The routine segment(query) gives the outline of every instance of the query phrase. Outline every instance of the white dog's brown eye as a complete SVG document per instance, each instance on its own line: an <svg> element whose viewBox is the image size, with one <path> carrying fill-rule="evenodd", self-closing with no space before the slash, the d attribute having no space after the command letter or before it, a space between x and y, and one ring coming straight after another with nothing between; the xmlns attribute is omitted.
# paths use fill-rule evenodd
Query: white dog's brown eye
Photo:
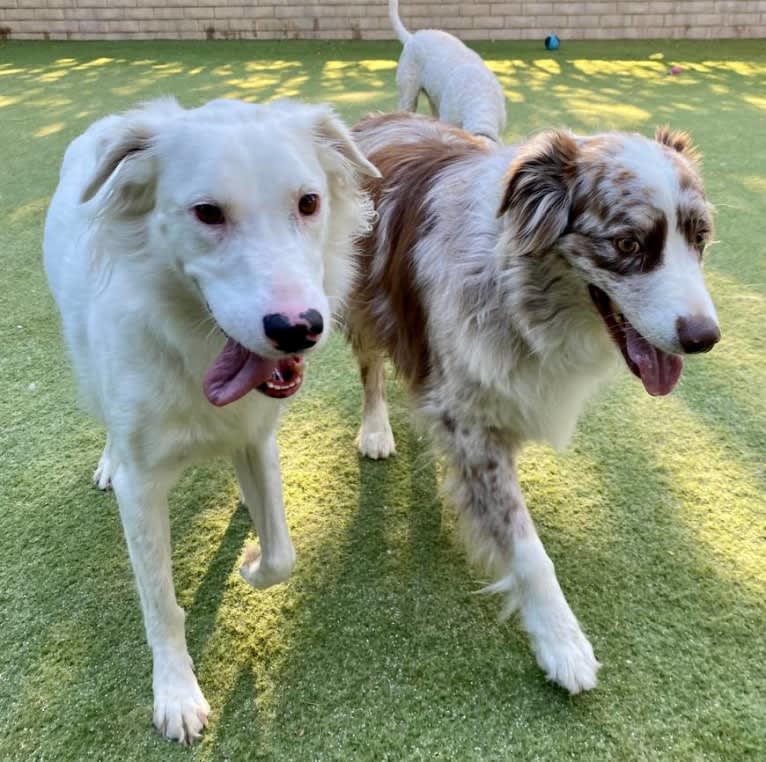
<svg viewBox="0 0 766 762"><path fill-rule="evenodd" d="M615 240L615 246L622 254L629 255L635 255L640 252L641 248L639 241L634 238L626 237L624 238L619 238Z"/></svg>
<svg viewBox="0 0 766 762"><path fill-rule="evenodd" d="M707 233L703 231L698 231L695 236L695 244L697 248L702 249L706 245L707 237Z"/></svg>
<svg viewBox="0 0 766 762"><path fill-rule="evenodd" d="M306 216L310 216L315 214L319 207L319 198L318 194L310 193L309 194L305 194L299 199L298 208L301 215Z"/></svg>
<svg viewBox="0 0 766 762"><path fill-rule="evenodd" d="M206 225L216 226L224 224L226 220L223 210L219 206L214 204L202 203L194 206L193 210L196 217L199 221Z"/></svg>

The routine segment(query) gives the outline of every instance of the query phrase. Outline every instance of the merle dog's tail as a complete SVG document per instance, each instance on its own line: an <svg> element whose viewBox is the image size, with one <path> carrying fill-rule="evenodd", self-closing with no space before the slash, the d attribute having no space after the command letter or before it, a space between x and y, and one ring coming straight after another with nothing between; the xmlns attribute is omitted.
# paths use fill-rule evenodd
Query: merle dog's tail
<svg viewBox="0 0 766 762"><path fill-rule="evenodd" d="M389 0L389 15L390 21L398 38L403 45L411 38L411 34L403 24L399 16L398 7L398 0Z"/></svg>

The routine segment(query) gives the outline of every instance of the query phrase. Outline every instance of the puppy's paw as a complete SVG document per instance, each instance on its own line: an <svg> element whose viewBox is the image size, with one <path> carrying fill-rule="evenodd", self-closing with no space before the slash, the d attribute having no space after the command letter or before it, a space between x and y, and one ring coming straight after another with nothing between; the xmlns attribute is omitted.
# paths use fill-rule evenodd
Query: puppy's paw
<svg viewBox="0 0 766 762"><path fill-rule="evenodd" d="M165 666L155 667L153 723L163 736L187 745L197 741L208 724L210 708L201 691L191 668L190 659L187 668L173 669Z"/></svg>
<svg viewBox="0 0 766 762"><path fill-rule="evenodd" d="M597 683L597 672L601 665L595 657L591 644L574 621L574 628L566 627L567 632L551 632L545 635L532 638L531 645L539 665L546 675L547 679L558 684L572 694L576 694L593 689Z"/></svg>
<svg viewBox="0 0 766 762"><path fill-rule="evenodd" d="M362 456L372 459L384 459L396 453L394 437L390 426L387 421L383 429L375 431L369 429L363 425L357 438L356 443L359 451Z"/></svg>
<svg viewBox="0 0 766 762"><path fill-rule="evenodd" d="M114 465L107 445L103 451L93 475L92 480L94 484L99 490L106 491L111 490Z"/></svg>
<svg viewBox="0 0 766 762"><path fill-rule="evenodd" d="M253 544L246 549L243 563L240 568L240 575L252 586L259 589L265 588L288 581L295 564L295 552L292 546L283 549L266 561L257 544Z"/></svg>

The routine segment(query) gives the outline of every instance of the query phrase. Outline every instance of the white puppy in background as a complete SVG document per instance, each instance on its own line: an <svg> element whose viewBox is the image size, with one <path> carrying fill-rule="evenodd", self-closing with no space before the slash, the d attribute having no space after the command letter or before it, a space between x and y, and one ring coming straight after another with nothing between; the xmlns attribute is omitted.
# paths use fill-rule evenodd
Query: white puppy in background
<svg viewBox="0 0 766 762"><path fill-rule="evenodd" d="M147 639L153 653L154 723L164 735L187 743L197 738L207 723L209 707L197 683L186 645L183 610L178 606L173 588L167 494L185 466L203 457L231 455L242 492L260 539L260 551L249 549L241 572L250 585L263 588L287 579L296 560L284 514L275 430L283 401L301 387L304 354L325 339L332 311L345 295L352 277L351 258L355 237L369 229L372 207L360 187L361 175L380 176L358 150L344 125L328 107L288 103L260 106L217 100L199 109L184 110L173 100L162 100L97 122L69 146L46 221L44 246L46 274L63 319L64 334L87 406L105 425L109 436L96 479L114 487L143 610Z"/></svg>
<svg viewBox="0 0 766 762"><path fill-rule="evenodd" d="M396 76L399 93L399 109L416 112L419 93L423 91L429 101L433 115L444 121L496 143L500 143L506 126L506 109L505 98L500 84L479 55L454 36L441 30L421 30L411 33L405 28L399 16L397 0L389 0L389 17L398 38L404 46L398 64Z"/></svg>

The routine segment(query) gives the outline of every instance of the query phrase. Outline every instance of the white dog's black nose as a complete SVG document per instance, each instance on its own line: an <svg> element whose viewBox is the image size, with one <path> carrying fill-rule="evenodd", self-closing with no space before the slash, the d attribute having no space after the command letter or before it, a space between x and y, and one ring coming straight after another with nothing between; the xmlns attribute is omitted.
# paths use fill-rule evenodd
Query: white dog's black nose
<svg viewBox="0 0 766 762"><path fill-rule="evenodd" d="M710 351L719 340L721 336L719 326L713 319L703 316L694 315L689 317L679 317L676 324L680 344L685 353L701 353Z"/></svg>
<svg viewBox="0 0 766 762"><path fill-rule="evenodd" d="M316 309L310 309L299 314L298 320L291 320L289 316L281 313L275 313L265 316L263 320L265 333L277 349L286 353L294 353L310 348L317 343L323 330L323 317Z"/></svg>

